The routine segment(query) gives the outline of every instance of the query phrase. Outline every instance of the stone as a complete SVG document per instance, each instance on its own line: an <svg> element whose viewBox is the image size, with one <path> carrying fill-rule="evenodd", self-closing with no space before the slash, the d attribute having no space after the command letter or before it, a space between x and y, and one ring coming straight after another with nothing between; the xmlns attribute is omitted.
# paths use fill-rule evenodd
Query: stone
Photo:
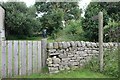
<svg viewBox="0 0 120 80"><path fill-rule="evenodd" d="M55 56L61 54L59 53L49 53L50 56Z"/></svg>
<svg viewBox="0 0 120 80"><path fill-rule="evenodd" d="M58 55L60 59L61 58L67 58L67 54L63 53L65 54L62 54Z"/></svg>
<svg viewBox="0 0 120 80"><path fill-rule="evenodd" d="M67 47L66 51L68 52L69 50Z"/></svg>
<svg viewBox="0 0 120 80"><path fill-rule="evenodd" d="M109 45L111 47L115 46L113 44L113 43L110 42Z"/></svg>
<svg viewBox="0 0 120 80"><path fill-rule="evenodd" d="M86 42L86 46L88 47L92 47L92 46L91 42Z"/></svg>
<svg viewBox="0 0 120 80"><path fill-rule="evenodd" d="M47 58L47 64L52 64L52 58Z"/></svg>
<svg viewBox="0 0 120 80"><path fill-rule="evenodd" d="M92 53L95 54L99 54L99 51L96 50L92 50Z"/></svg>
<svg viewBox="0 0 120 80"><path fill-rule="evenodd" d="M63 47L62 42L58 42L58 46L61 50Z"/></svg>
<svg viewBox="0 0 120 80"><path fill-rule="evenodd" d="M62 58L62 61L66 61L70 60L70 58Z"/></svg>
<svg viewBox="0 0 120 80"><path fill-rule="evenodd" d="M93 48L98 46L95 45L97 44L93 42L91 43L92 47Z"/></svg>
<svg viewBox="0 0 120 80"><path fill-rule="evenodd" d="M77 60L77 61L81 61L79 60L83 59L83 57L79 57L78 55Z"/></svg>
<svg viewBox="0 0 120 80"><path fill-rule="evenodd" d="M85 63L86 62L85 58L84 60L80 60L80 63Z"/></svg>
<svg viewBox="0 0 120 80"><path fill-rule="evenodd" d="M72 47L75 47L77 45L73 42L75 41L71 41L70 43Z"/></svg>
<svg viewBox="0 0 120 80"><path fill-rule="evenodd" d="M76 49L79 51L82 51L86 49L82 47L80 47Z"/></svg>
<svg viewBox="0 0 120 80"><path fill-rule="evenodd" d="M59 67L59 64L48 64L49 67Z"/></svg>
<svg viewBox="0 0 120 80"><path fill-rule="evenodd" d="M68 62L66 61L61 61L61 63L59 64L66 66L64 65L68 65Z"/></svg>
<svg viewBox="0 0 120 80"><path fill-rule="evenodd" d="M53 49L53 43L48 43L47 46L48 49Z"/></svg>
<svg viewBox="0 0 120 80"><path fill-rule="evenodd" d="M58 71L52 71L48 73L50 73L51 74L60 72Z"/></svg>
<svg viewBox="0 0 120 80"><path fill-rule="evenodd" d="M53 64L59 64L61 60L55 56L51 59L53 60Z"/></svg>
<svg viewBox="0 0 120 80"><path fill-rule="evenodd" d="M77 47L81 47L82 45L80 41L76 41Z"/></svg>
<svg viewBox="0 0 120 80"><path fill-rule="evenodd" d="M49 48L48 53L52 53L56 52L56 49L50 49Z"/></svg>
<svg viewBox="0 0 120 80"><path fill-rule="evenodd" d="M58 49L58 43L56 42L53 43L53 48Z"/></svg>
<svg viewBox="0 0 120 80"><path fill-rule="evenodd" d="M81 41L82 47L85 47L86 46L84 41Z"/></svg>
<svg viewBox="0 0 120 80"><path fill-rule="evenodd" d="M87 50L88 55L89 54L92 54L92 50Z"/></svg>
<svg viewBox="0 0 120 80"><path fill-rule="evenodd" d="M59 70L62 70L60 71L64 70L63 65L59 65Z"/></svg>
<svg viewBox="0 0 120 80"><path fill-rule="evenodd" d="M70 47L70 45L71 47L70 42L66 42L67 46Z"/></svg>
<svg viewBox="0 0 120 80"><path fill-rule="evenodd" d="M69 54L68 57L70 58L74 56L73 54Z"/></svg>
<svg viewBox="0 0 120 80"><path fill-rule="evenodd" d="M77 58L75 57L70 58L73 60L74 60Z"/></svg>
<svg viewBox="0 0 120 80"><path fill-rule="evenodd" d="M62 42L63 48L66 49L67 47L67 43L66 42Z"/></svg>
<svg viewBox="0 0 120 80"><path fill-rule="evenodd" d="M49 71L49 72L58 71L58 67L48 67Z"/></svg>

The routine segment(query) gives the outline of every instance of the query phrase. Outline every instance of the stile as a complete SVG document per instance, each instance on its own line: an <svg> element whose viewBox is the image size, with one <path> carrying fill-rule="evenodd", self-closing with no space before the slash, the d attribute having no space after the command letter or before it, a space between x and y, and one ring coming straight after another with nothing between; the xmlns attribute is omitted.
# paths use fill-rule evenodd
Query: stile
<svg viewBox="0 0 120 80"><path fill-rule="evenodd" d="M37 71L37 41L33 41L33 73L36 73Z"/></svg>
<svg viewBox="0 0 120 80"><path fill-rule="evenodd" d="M2 78L5 78L7 74L6 71L6 41L2 41Z"/></svg>
<svg viewBox="0 0 120 80"><path fill-rule="evenodd" d="M28 74L28 75L32 74L32 41L28 41L28 72L27 70Z"/></svg>
<svg viewBox="0 0 120 80"><path fill-rule="evenodd" d="M12 41L8 41L8 52L7 50L8 54L8 77L12 77Z"/></svg>
<svg viewBox="0 0 120 80"><path fill-rule="evenodd" d="M17 76L18 74L18 41L14 41L14 76Z"/></svg>
<svg viewBox="0 0 120 80"><path fill-rule="evenodd" d="M21 68L21 75L26 75L26 41L22 41L22 51L21 55L22 53L22 58L21 63L22 61Z"/></svg>
<svg viewBox="0 0 120 80"><path fill-rule="evenodd" d="M41 56L41 41L38 41L38 73L40 73L42 67Z"/></svg>

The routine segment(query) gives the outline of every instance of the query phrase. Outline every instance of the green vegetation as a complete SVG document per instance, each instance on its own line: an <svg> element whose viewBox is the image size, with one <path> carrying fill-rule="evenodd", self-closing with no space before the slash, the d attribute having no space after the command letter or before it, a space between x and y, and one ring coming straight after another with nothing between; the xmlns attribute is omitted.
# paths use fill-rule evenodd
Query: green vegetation
<svg viewBox="0 0 120 80"><path fill-rule="evenodd" d="M79 40L77 41L84 40L85 42L86 38L84 36L85 32L83 30L81 25L81 21L79 20L73 21L75 20L70 20L72 21L69 21L65 28L62 30L58 31L54 39L57 41L69 41L74 40L72 41Z"/></svg>
<svg viewBox="0 0 120 80"><path fill-rule="evenodd" d="M115 50L106 50L104 53L104 72L103 70L102 74L111 76L118 77L118 70L119 72L118 67L118 50L117 49ZM91 70L95 72L99 72L100 71L99 68L99 63L98 58L94 57L89 63L90 64L87 64L86 68Z"/></svg>
<svg viewBox="0 0 120 80"><path fill-rule="evenodd" d="M56 74L40 73L42 74L35 74L28 76L19 76L16 78L21 78L19 77L26 78L111 78L113 77L102 75L104 74L98 73L96 71L96 73L92 71L85 69L75 69L77 70L63 71Z"/></svg>
<svg viewBox="0 0 120 80"><path fill-rule="evenodd" d="M106 33L104 33L104 41L106 42L111 41L111 38L113 38L115 34L113 32L111 33L111 30L111 29L116 32L117 36L118 37L114 37L117 38L113 40L116 41L117 41L119 37L118 34L120 30L120 29L118 28L117 29L113 29L113 26L116 27L119 27L119 25L114 25L114 23L115 23L119 24L120 22L119 23L120 18L117 16L120 16L120 11L119 13L120 7L120 2L114 2L116 3L110 2L91 2L88 6L86 10L85 11L85 18L83 18L82 23L83 30L85 31L85 37L88 38L89 41L98 41L98 20L92 20L92 16L99 14L97 13L101 11L103 12L104 20L103 18L104 22L104 25L102 26L109 26L109 29L105 29ZM108 25L110 24L109 21L113 22L112 23L112 26ZM112 36L108 35L108 33L110 33L112 34ZM118 31L115 30L119 29Z"/></svg>

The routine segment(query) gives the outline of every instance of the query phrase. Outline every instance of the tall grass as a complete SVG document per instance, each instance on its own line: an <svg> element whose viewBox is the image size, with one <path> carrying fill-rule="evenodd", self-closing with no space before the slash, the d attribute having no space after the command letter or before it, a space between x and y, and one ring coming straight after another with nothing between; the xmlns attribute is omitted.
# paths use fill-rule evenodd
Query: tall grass
<svg viewBox="0 0 120 80"><path fill-rule="evenodd" d="M119 72L118 67L118 49L112 50L114 49L110 50L106 50L104 53L104 69L102 73L105 75L113 76L114 77L118 77L118 70ZM95 72L99 72L100 71L99 68L99 61L98 57L94 57L87 65L86 68L91 70Z"/></svg>

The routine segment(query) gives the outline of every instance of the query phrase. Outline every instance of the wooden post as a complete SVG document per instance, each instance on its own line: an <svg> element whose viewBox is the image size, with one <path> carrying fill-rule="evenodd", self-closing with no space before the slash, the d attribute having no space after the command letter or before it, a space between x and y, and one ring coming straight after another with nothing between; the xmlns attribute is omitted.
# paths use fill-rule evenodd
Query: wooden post
<svg viewBox="0 0 120 80"><path fill-rule="evenodd" d="M1 56L4 56L4 54L1 53L5 51L2 51L1 47L2 49L2 41L5 40L5 36L4 25L4 21L5 11L0 5L0 78L2 77L6 77L4 76L6 75L2 74L2 68L3 70L2 65L3 64L4 64L2 60L3 57ZM6 56L7 55L5 55L5 56ZM6 71L6 68L5 69Z"/></svg>
<svg viewBox="0 0 120 80"><path fill-rule="evenodd" d="M42 68L46 66L47 53L46 51L47 39L42 39L41 42L41 58L42 64Z"/></svg>
<svg viewBox="0 0 120 80"><path fill-rule="evenodd" d="M0 5L0 41L5 40L5 32L4 25L4 21L5 11Z"/></svg>
<svg viewBox="0 0 120 80"><path fill-rule="evenodd" d="M102 73L103 69L103 12L99 12L98 16L99 24L99 52L100 64L100 70Z"/></svg>

